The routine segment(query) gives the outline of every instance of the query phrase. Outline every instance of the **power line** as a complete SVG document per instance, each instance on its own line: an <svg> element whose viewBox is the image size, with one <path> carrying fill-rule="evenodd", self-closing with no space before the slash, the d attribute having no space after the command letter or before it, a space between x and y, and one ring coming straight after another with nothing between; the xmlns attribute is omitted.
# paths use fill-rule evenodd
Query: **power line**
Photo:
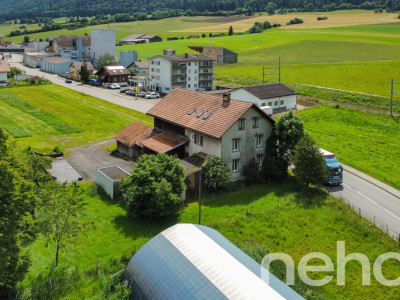
<svg viewBox="0 0 400 300"><path fill-rule="evenodd" d="M265 76L278 76L278 81L280 84L281 80L281 67L280 56L278 62L278 67L271 67L267 68L263 66L263 85L265 82ZM265 70L278 70L278 73L265 73Z"/></svg>

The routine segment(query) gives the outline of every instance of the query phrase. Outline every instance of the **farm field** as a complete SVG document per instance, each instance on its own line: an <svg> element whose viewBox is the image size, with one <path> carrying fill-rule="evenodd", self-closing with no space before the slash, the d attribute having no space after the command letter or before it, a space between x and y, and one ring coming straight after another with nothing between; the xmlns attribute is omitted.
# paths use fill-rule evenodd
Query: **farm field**
<svg viewBox="0 0 400 300"><path fill-rule="evenodd" d="M260 246L272 252L283 252L292 256L297 266L299 259L307 253L317 251L327 254L336 265L336 241L346 241L346 253L362 252L373 261L382 253L398 250L398 244L373 226L362 219L343 203L320 191L311 196L302 194L293 179L289 178L286 182L270 185L253 186L239 191L203 198L202 215L202 224L212 227L219 231L232 242L251 254ZM155 235L164 229L178 222L198 223L198 206L196 202L188 204L179 218L175 218L148 222L131 217L115 202L91 193L91 185L86 183L82 185L86 192L86 199L88 203L88 219L94 221L96 228L89 231L87 237L81 239L79 244L70 246L60 253L60 266L54 270L54 252L51 243L45 248L45 240L40 236L29 246L32 256L32 265L26 278L20 285L20 290L30 286L32 293L42 292L41 297L62 299L81 298L99 299L104 297L103 292L111 275L123 268L130 256ZM386 287L376 282L372 276L371 286L362 286L360 276L361 268L357 262L348 262L346 269L346 286L337 286L334 279L329 285L315 289L313 293L322 294L325 299L338 299L393 298L400 293L399 287ZM383 272L388 278L397 278L399 274L399 263L391 260L384 264ZM248 217L242 217L246 210L253 213ZM310 200L310 205L301 204L306 198ZM96 271L97 261L100 266L100 271ZM50 278L52 288L48 288Z"/></svg>
<svg viewBox="0 0 400 300"><path fill-rule="evenodd" d="M400 163L399 157L400 123L390 117L386 117L341 107L337 109L324 105L320 105L299 112L299 116L303 121L306 129L315 141L317 145L332 152L334 152L340 161L382 181L400 190L400 179L399 175Z"/></svg>
<svg viewBox="0 0 400 300"><path fill-rule="evenodd" d="M137 121L152 126L152 119L144 114L86 95L53 84L43 86L0 89L0 126L4 127L13 137L17 142L18 146L23 147L30 146L36 150L51 150L58 145L62 149L69 147L89 144L98 141L111 138L122 129L133 121Z"/></svg>

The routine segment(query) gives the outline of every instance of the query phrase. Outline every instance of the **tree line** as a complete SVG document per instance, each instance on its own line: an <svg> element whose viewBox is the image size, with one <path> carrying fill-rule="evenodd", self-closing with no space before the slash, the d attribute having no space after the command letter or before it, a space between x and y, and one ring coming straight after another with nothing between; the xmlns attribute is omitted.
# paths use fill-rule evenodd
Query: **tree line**
<svg viewBox="0 0 400 300"><path fill-rule="evenodd" d="M123 0L109 1L103 0L94 2L85 0L81 1L73 0L74 1L60 0L46 1L34 0L30 1L28 6L24 0L11 1L0 0L0 5L2 8L0 12L0 18L5 20L24 19L32 19L40 17L48 17L52 18L63 17L74 17L78 16L85 17L101 16L105 13L113 15L122 14L119 18L125 21L145 19L148 18L152 19L172 17L182 15L225 15L260 12L268 10L268 4L272 3L276 8L282 12L286 9L296 9L296 11L327 11L341 9L382 9L393 12L400 10L400 0L378 0L374 1L352 0L348 0L344 2L337 0L276 0L272 1L256 0L165 0L143 0L131 1ZM128 20L126 15L130 16Z"/></svg>

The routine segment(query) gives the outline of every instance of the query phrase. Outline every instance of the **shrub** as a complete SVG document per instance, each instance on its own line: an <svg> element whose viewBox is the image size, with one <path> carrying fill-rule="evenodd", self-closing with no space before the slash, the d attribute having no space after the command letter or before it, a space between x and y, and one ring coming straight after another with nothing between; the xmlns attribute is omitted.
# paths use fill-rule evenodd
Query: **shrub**
<svg viewBox="0 0 400 300"><path fill-rule="evenodd" d="M318 17L317 20L326 20L329 18L325 16L322 17Z"/></svg>
<svg viewBox="0 0 400 300"><path fill-rule="evenodd" d="M260 181L260 175L259 166L255 159L253 158L243 167L242 172L243 176L245 176L245 180L246 184L251 185L249 184L259 183Z"/></svg>
<svg viewBox="0 0 400 300"><path fill-rule="evenodd" d="M203 166L205 173L205 178L204 182L207 187L212 191L226 190L230 185L232 180L231 177L231 173L225 160L221 158L214 156L208 156L204 162Z"/></svg>

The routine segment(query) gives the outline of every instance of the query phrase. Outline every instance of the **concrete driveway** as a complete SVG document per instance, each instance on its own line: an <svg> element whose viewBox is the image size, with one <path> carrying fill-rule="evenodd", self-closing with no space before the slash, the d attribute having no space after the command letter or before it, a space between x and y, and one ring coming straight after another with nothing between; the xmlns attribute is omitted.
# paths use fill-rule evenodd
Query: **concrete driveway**
<svg viewBox="0 0 400 300"><path fill-rule="evenodd" d="M86 179L94 181L96 180L96 168L116 165L120 167L124 170L130 173L130 172L134 167L135 165L133 161L129 161L113 156L104 148L109 145L115 143L115 140L110 140L108 141L104 141L100 143L88 145L80 147L70 148L65 150L70 152L70 155L66 158L69 163Z"/></svg>

